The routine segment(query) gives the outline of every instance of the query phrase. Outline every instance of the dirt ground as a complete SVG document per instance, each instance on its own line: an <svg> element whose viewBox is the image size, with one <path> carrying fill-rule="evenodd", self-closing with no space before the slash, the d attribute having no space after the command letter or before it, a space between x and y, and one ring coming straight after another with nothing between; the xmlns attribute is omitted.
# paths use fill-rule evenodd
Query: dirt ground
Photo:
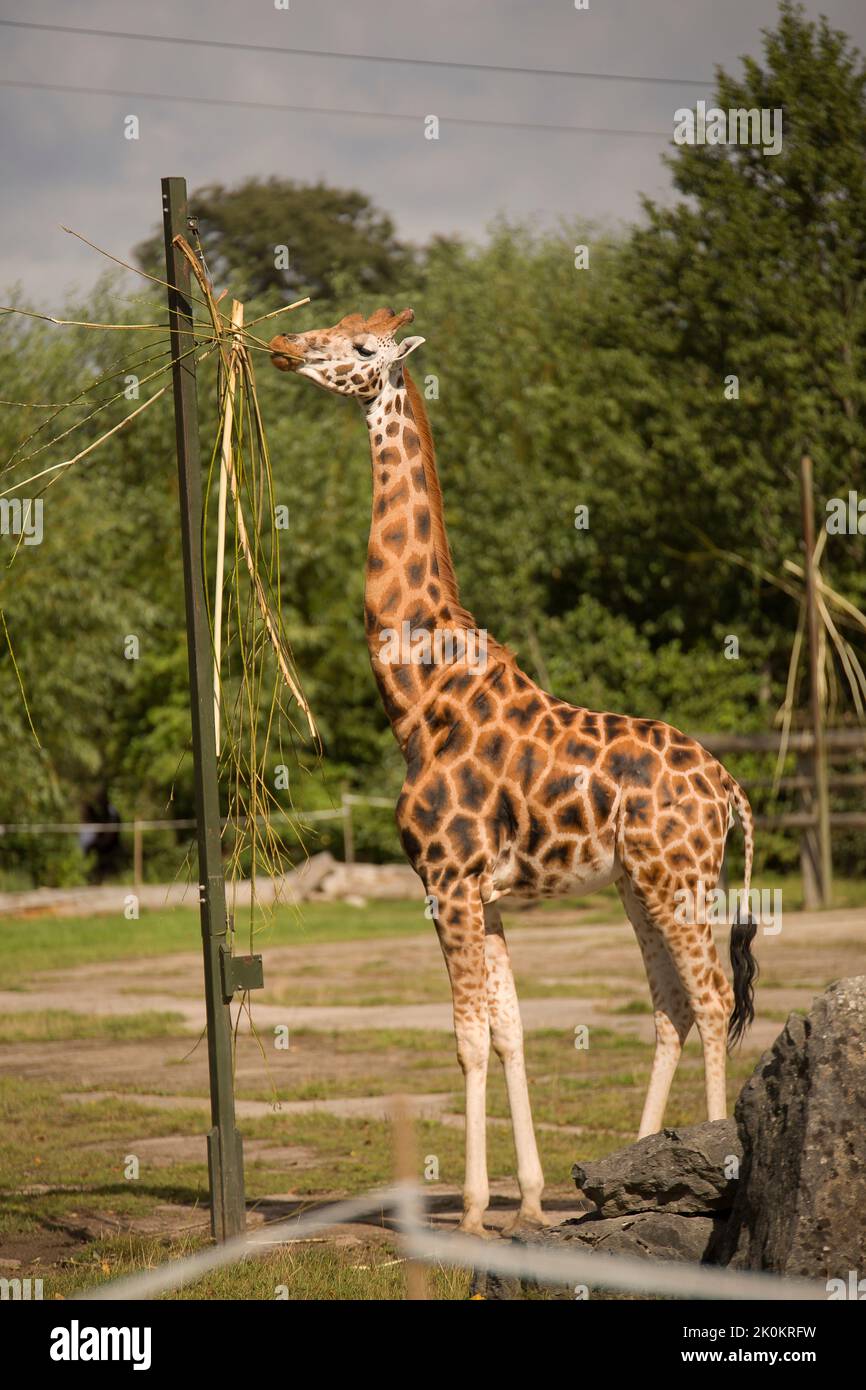
<svg viewBox="0 0 866 1390"><path fill-rule="evenodd" d="M452 1018L445 974L433 931L423 935L275 948L265 952L266 989L253 998L253 1016L265 1053L244 1019L239 1029L236 1081L239 1118L320 1113L347 1118L385 1118L410 1048L406 1035L449 1032ZM98 1038L63 1042L11 1042L0 1047L0 1075L61 1084L64 1098L85 1106L106 1097L132 1098L149 1109L201 1110L203 1128L193 1133L136 1140L135 1151L157 1166L183 1162L204 1164L208 1082L200 956L194 952L41 973L12 990L0 990L0 1014L61 1010L95 1016L167 1011L180 1017L172 1036L118 1041ZM650 1042L653 1026L639 951L627 923L581 924L574 914L540 910L505 919L527 1030L573 1030L580 1025ZM807 1010L815 994L836 978L866 972L866 909L848 909L819 914L788 914L778 935L759 935L755 944L761 967L756 1020L748 1045L756 1054L771 1044L791 1010ZM245 1143L248 1163L260 1158L286 1175L286 1187L256 1203L255 1221L278 1219L311 1202L299 1200L292 1183L312 1157L303 1144L292 1144L290 1122L284 1143L252 1138ZM431 1067L429 1082L413 1090L410 1103L417 1115L460 1128L460 1077L455 1058L450 1071ZM105 1228L105 1218L82 1211L77 1229L45 1233L38 1257L44 1262ZM140 1219L156 1230L200 1229L207 1221L203 1211L172 1203ZM460 1195L457 1187L439 1187L431 1206L435 1223L452 1227L460 1217ZM25 1268L33 1257L33 1238L0 1242L0 1269ZM503 1225L517 1202L515 1183L494 1183L491 1225ZM562 1184L548 1191L548 1213L556 1221L580 1208L574 1189ZM334 1234L337 1241L377 1240L375 1227L355 1227ZM288 1028L289 1048L274 1047L274 1029ZM381 1030L394 1030L394 1048L382 1051ZM381 1034L375 1048L366 1045L374 1030ZM558 1128L581 1133L578 1115L575 1124ZM499 1115L490 1122L500 1128L508 1123Z"/></svg>
<svg viewBox="0 0 866 1390"><path fill-rule="evenodd" d="M291 1030L451 1029L451 1008L443 965L432 929L429 935L272 948L267 951L265 988L254 996L254 1019L260 1030L285 1025ZM649 997L640 956L628 924L575 926L574 915L548 911L523 912L507 930L526 1030L593 1025L624 1030L649 1041L652 1037L652 1017L617 1013L618 1008ZM148 959L92 964L61 972L44 972L15 990L0 990L0 1013L52 1009L100 1016L167 1010L181 1015L190 1030L204 1027L200 956L197 951ZM787 914L778 935L759 935L755 948L761 968L753 1042L767 1047L778 1032L779 1014L808 1006L814 994L834 979L866 969L866 909L844 909L820 914ZM723 961L728 956L724 931L717 940Z"/></svg>

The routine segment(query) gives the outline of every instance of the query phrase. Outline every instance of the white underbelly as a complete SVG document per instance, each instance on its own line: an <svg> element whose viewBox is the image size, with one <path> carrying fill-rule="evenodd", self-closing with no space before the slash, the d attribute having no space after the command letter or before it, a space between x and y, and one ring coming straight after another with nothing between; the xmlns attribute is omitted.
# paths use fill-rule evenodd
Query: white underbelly
<svg viewBox="0 0 866 1390"><path fill-rule="evenodd" d="M609 860L599 865L587 865L584 872L570 873L565 876L564 886L559 890L566 896L570 895L581 896L599 891L609 886L619 878L621 870L615 854Z"/></svg>
<svg viewBox="0 0 866 1390"><path fill-rule="evenodd" d="M615 882L621 875L621 866L614 850L601 854L585 864L548 868L538 863L536 881L528 885L521 883L517 857L511 848L500 857L485 887L484 901L492 902L507 895L524 898L571 896L583 896L599 891Z"/></svg>

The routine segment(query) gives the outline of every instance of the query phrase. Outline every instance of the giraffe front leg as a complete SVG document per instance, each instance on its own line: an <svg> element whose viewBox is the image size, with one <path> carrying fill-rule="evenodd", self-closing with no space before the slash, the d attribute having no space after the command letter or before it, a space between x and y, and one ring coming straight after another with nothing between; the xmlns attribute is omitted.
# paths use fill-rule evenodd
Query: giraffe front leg
<svg viewBox="0 0 866 1390"><path fill-rule="evenodd" d="M517 1215L504 1229L505 1235L522 1226L544 1224L541 1202L544 1180L535 1137L525 1064L522 1022L510 958L498 907L485 908L485 943L487 996L492 1044L503 1065L513 1128L521 1202Z"/></svg>
<svg viewBox="0 0 866 1390"><path fill-rule="evenodd" d="M459 1228L469 1233L484 1234L483 1216L489 1204L489 1191L486 1150L486 1085L490 1040L486 987L484 921L480 894L476 884L458 884L447 899L439 897L437 928L451 983L457 1052L465 1083L465 1175L463 1199L464 1215Z"/></svg>

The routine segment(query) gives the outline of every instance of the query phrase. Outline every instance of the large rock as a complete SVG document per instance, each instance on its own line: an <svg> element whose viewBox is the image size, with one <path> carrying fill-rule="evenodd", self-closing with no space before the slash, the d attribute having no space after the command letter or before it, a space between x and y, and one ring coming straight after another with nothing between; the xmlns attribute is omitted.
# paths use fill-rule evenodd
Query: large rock
<svg viewBox="0 0 866 1390"><path fill-rule="evenodd" d="M592 1204L592 1208L579 1217L545 1229L525 1238L529 1247L581 1248L610 1254L684 1262L705 1263L710 1249L719 1241L734 1194L734 1184L728 1174L737 1170L742 1154L735 1123L731 1120L667 1130L639 1141L600 1160L575 1165L571 1172L580 1191ZM519 1299L533 1284L476 1275L473 1292L489 1299ZM550 1295L556 1298L573 1297L573 1291L558 1289Z"/></svg>
<svg viewBox="0 0 866 1390"><path fill-rule="evenodd" d="M676 1129L671 1128L645 1138L600 1160L574 1165L572 1175L578 1188L595 1206L599 1215L609 1217L661 1211L683 1215L716 1213L728 1210L733 1204L742 1149L734 1120L724 1120Z"/></svg>
<svg viewBox="0 0 866 1390"><path fill-rule="evenodd" d="M737 1195L725 1234L717 1241L714 1256L719 1263L814 1277L847 1279L850 1270L866 1275L866 975L836 982L817 1000L807 1018L792 1016L742 1091L735 1112L745 1155Z"/></svg>
<svg viewBox="0 0 866 1390"><path fill-rule="evenodd" d="M575 1183L596 1209L528 1238L528 1243L561 1248L577 1245L606 1253L757 1269L826 1280L838 1278L843 1295L866 1278L866 980L866 976L836 982L817 1000L807 1018L792 1016L740 1094L733 1121L719 1121L653 1135L598 1161L574 1166ZM526 1287L512 1280L491 1282L484 1295L493 1298L526 1297ZM573 1292L559 1288L552 1297L573 1297Z"/></svg>
<svg viewBox="0 0 866 1390"><path fill-rule="evenodd" d="M725 1216L687 1215L671 1212L652 1211L615 1217L601 1217L596 1213L590 1213L522 1237L522 1242L531 1253L534 1248L595 1251L601 1253L675 1262L702 1263L725 1221ZM472 1277L471 1291L473 1296L495 1301L519 1300L536 1288L535 1280L498 1276L476 1271ZM574 1287L570 1285L547 1286L548 1296L556 1300L575 1298ZM603 1292L595 1290L592 1297L608 1297Z"/></svg>
<svg viewBox="0 0 866 1390"><path fill-rule="evenodd" d="M592 1214L562 1223L541 1236L542 1243L563 1248L575 1243L603 1253L679 1261L702 1262L713 1239L726 1218L701 1214L685 1215L676 1212L650 1211L614 1217L602 1217Z"/></svg>
<svg viewBox="0 0 866 1390"><path fill-rule="evenodd" d="M330 900L345 900L349 898L378 899L416 899L421 905L418 910L423 911L424 888L420 879L408 863L371 864L337 862L329 856L330 862L325 873L321 874L315 884L315 897Z"/></svg>

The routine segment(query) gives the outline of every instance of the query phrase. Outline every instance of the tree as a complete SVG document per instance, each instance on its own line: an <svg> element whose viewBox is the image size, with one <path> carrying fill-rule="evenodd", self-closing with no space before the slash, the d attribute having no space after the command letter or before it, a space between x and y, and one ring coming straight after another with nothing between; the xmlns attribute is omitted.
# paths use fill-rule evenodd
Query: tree
<svg viewBox="0 0 866 1390"><path fill-rule="evenodd" d="M318 297L332 295L337 274L349 279L359 297L385 293L409 262L409 251L397 238L392 220L359 191L336 189L322 183L308 185L274 177L264 181L252 178L231 189L216 183L199 189L190 198L190 212L199 219L199 233L210 272L218 283L230 282L232 293L241 300L276 293L284 303L307 294ZM164 274L162 235L158 233L134 250L140 266L151 273Z"/></svg>
<svg viewBox="0 0 866 1390"><path fill-rule="evenodd" d="M791 601L714 556L697 565L701 534L776 573L801 554L797 468L803 447L815 456L818 503L864 487L866 397L866 88L862 61L845 38L786 3L758 61L745 60L741 80L719 74L717 105L783 109L783 151L771 157L748 145L684 146L670 157L678 202L646 206L645 222L619 241L603 241L577 226L544 233L498 222L479 246L440 236L415 255L396 244L390 222L361 196L271 181L198 196L210 269L230 273L235 294L263 285L265 298L248 305L248 319L317 282L325 296L290 320L306 328L380 301L412 304L426 342L410 368L428 403L437 447L448 525L464 599L480 624L515 647L529 672L574 703L663 717L688 730L765 727L782 698L792 632ZM86 788L106 788L122 812L162 809L176 787L174 814L189 809L188 708L171 411L167 399L51 488L45 544L18 555L0 596L44 751L30 737L11 660L0 636L0 821L73 815ZM279 539L284 619L325 744L324 780L396 792L403 770L370 673L362 622L365 544L370 512L369 455L358 408L271 370L265 358L256 375L280 504L287 505L291 528ZM0 348L7 397L62 402L121 349L92 335L55 338L5 319ZM825 565L831 581L862 607L866 598L865 538L850 533L829 538ZM214 367L200 367L204 456L214 440ZM3 457L34 427L29 412L0 414ZM323 805L327 796L318 769L297 789L299 806ZM386 814L365 848L393 854L393 826ZM291 240L296 249L289 280L264 253ZM116 320L118 308L99 300L64 317ZM126 633L142 636L140 660L122 658ZM161 243L140 252L160 275ZM574 264L577 243L590 243L589 268ZM739 636L740 661L724 655L728 634ZM739 398L726 400L725 377L739 377ZM575 507L585 507L589 527L575 527ZM862 868L862 851L851 849L849 866ZM66 457L62 441L43 461ZM112 405L105 424L129 409Z"/></svg>
<svg viewBox="0 0 866 1390"><path fill-rule="evenodd" d="M626 270L640 314L640 331L653 346L657 372L681 393L684 406L666 421L670 493L677 498L677 515L703 516L706 531L775 570L799 549L798 467L804 450L815 457L818 505L863 483L866 428L866 73L860 53L824 19L808 23L801 6L783 0L777 28L764 34L764 62L746 57L741 79L719 71L715 107L782 111L782 152L769 156L753 144L682 145L668 161L683 200L668 208L646 202L647 225L632 236ZM827 550L837 580L858 603L866 596L862 540ZM784 621L782 600L765 592L763 614L756 614L763 640ZM718 578L729 612L735 613L742 579L733 573ZM739 398L726 399L724 385L736 376Z"/></svg>

